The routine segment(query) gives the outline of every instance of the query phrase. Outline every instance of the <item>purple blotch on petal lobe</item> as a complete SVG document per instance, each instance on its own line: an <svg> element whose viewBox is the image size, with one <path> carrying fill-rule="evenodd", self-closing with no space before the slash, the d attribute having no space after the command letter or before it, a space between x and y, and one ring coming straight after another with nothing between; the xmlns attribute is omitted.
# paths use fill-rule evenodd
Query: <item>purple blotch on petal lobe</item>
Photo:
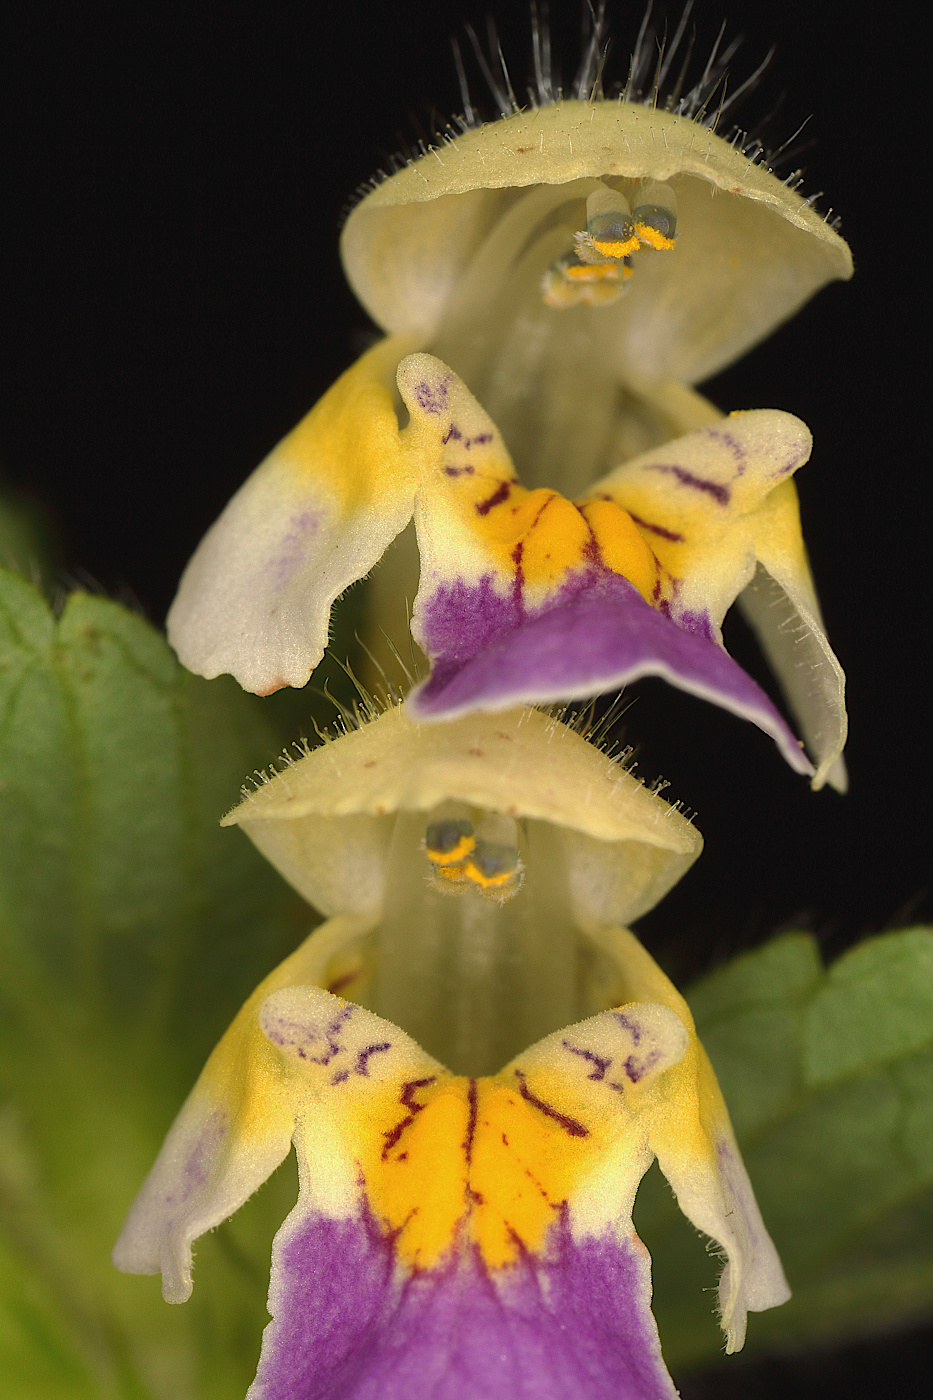
<svg viewBox="0 0 933 1400"><path fill-rule="evenodd" d="M215 1168L217 1159L229 1134L229 1115L224 1109L213 1109L205 1121L197 1138L188 1149L183 1164L175 1182L175 1188L164 1196L165 1205L174 1205L180 1211L194 1194L202 1189Z"/></svg>
<svg viewBox="0 0 933 1400"><path fill-rule="evenodd" d="M674 612L666 608L658 609L667 613L681 629L692 633L714 643L718 642L709 614L702 610L694 610L684 609Z"/></svg>
<svg viewBox="0 0 933 1400"><path fill-rule="evenodd" d="M284 589L306 562L310 544L316 535L323 515L322 511L304 511L290 518L288 530L282 538L277 551L267 565L266 570L271 577L272 586L277 592Z"/></svg>
<svg viewBox="0 0 933 1400"><path fill-rule="evenodd" d="M472 1245L452 1252L435 1267L410 1274L396 1266L391 1243L371 1218L339 1221L312 1215L285 1225L275 1246L275 1274L269 1305L275 1320L267 1327L252 1400L677 1400L662 1360L650 1302L649 1260L639 1242L621 1243L612 1234L574 1243L563 1212L552 1228L543 1256L522 1253L514 1264L496 1272L487 1271Z"/></svg>
<svg viewBox="0 0 933 1400"><path fill-rule="evenodd" d="M314 1029L310 1031L304 1023L285 1019L281 1017L271 1020L265 1029L265 1033L270 1042L285 1050L294 1050L297 1056L319 1066L327 1067L343 1049L338 1034L355 1013L356 1009L353 1005L346 1005L332 1020L323 1032ZM320 1053L310 1055L312 1047Z"/></svg>
<svg viewBox="0 0 933 1400"><path fill-rule="evenodd" d="M571 577L535 612L526 612L519 599L498 595L489 577L472 586L459 581L439 586L423 607L421 622L422 640L434 662L431 676L408 696L409 709L416 719L451 718L475 709L494 711L517 705L566 701L618 689L640 677L653 675L750 720L772 737L793 769L809 775L813 770L793 734L766 694L714 640L683 628L646 602L633 584L619 575L590 569Z"/></svg>

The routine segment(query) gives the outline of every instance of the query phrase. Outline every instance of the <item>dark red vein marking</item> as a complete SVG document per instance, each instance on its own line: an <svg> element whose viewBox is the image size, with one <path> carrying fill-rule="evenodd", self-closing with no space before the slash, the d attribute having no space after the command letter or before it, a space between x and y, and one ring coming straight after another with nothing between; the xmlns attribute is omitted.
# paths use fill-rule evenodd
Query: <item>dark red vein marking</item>
<svg viewBox="0 0 933 1400"><path fill-rule="evenodd" d="M495 507L501 504L508 499L512 488L511 483L503 481L492 495L482 502L476 503L475 508L478 514L484 517Z"/></svg>
<svg viewBox="0 0 933 1400"><path fill-rule="evenodd" d="M600 565L604 563L595 531L585 512L585 507L574 502L573 505L583 521L589 534L589 539L583 551L584 556L590 563Z"/></svg>
<svg viewBox="0 0 933 1400"><path fill-rule="evenodd" d="M512 551L511 558L515 568L515 574L512 589L512 601L519 619L524 616L524 603L523 599L524 581L524 575L522 562L524 546L524 541L520 539Z"/></svg>
<svg viewBox="0 0 933 1400"><path fill-rule="evenodd" d="M462 1145L468 1167L472 1164L472 1153L476 1130L478 1106L478 1097L477 1082L475 1078L469 1078L468 1093L469 1116L464 1140Z"/></svg>
<svg viewBox="0 0 933 1400"><path fill-rule="evenodd" d="M519 1070L514 1071L519 1087L519 1093L524 1100L540 1111L543 1115L556 1123L572 1137L584 1137L589 1136L589 1129L574 1119L562 1113L534 1095L527 1085L525 1075Z"/></svg>
<svg viewBox="0 0 933 1400"><path fill-rule="evenodd" d="M436 1075L408 1082L403 1085L399 1101L410 1112L393 1127L383 1134L385 1141L381 1155L383 1161L387 1160L389 1152L398 1142L409 1126L414 1122L415 1118L427 1105L415 1102L413 1095L420 1088L425 1087L435 1082Z"/></svg>
<svg viewBox="0 0 933 1400"><path fill-rule="evenodd" d="M653 533L671 542L684 542L685 536L664 526L644 520L633 512L629 511L631 518L636 525Z"/></svg>

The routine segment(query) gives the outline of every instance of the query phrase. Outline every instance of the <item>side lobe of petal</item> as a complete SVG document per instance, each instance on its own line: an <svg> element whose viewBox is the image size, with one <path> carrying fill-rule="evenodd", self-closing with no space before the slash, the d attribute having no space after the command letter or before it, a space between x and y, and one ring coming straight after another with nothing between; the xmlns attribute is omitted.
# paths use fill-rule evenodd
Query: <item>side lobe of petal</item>
<svg viewBox="0 0 933 1400"><path fill-rule="evenodd" d="M701 1046L697 1045L695 1061L689 1065L697 1111L670 1117L659 1126L652 1142L660 1167L676 1195L679 1206L696 1227L716 1240L728 1258L719 1285L720 1316L729 1354L744 1346L748 1311L764 1311L785 1302L791 1295L777 1253L763 1222L713 1070Z"/></svg>
<svg viewBox="0 0 933 1400"><path fill-rule="evenodd" d="M617 574L577 576L537 613L521 613L511 598L501 598L488 578L473 586L461 583L437 590L423 610L423 630L436 663L432 675L409 695L408 705L415 719L452 718L474 708L495 711L517 704L565 701L619 688L642 676L653 675L753 722L775 741L786 760L797 772L813 772L795 737L760 687L709 636L682 628L645 602L632 583Z"/></svg>
<svg viewBox="0 0 933 1400"><path fill-rule="evenodd" d="M778 680L818 768L811 784L816 790L827 783L843 793L848 784L842 754L847 736L844 673L828 642L803 543L796 490L791 481L776 489L759 524L756 542L757 571L739 598L740 606Z"/></svg>
<svg viewBox="0 0 933 1400"><path fill-rule="evenodd" d="M170 1302L184 1302L192 1292L192 1242L235 1212L288 1155L295 1124L295 1098L279 1056L259 1027L259 1010L271 993L284 986L325 979L331 958L370 926L361 919L338 918L323 926L264 980L245 1004L213 1052L168 1135L156 1161L131 1208L113 1252L115 1266L128 1273L163 1274L163 1296Z"/></svg>
<svg viewBox="0 0 933 1400"><path fill-rule="evenodd" d="M245 688L265 695L285 685L303 686L326 649L331 604L347 587L367 573L411 517L415 488L411 461L402 444L391 392L395 364L410 344L401 336L379 343L348 370L244 484L203 539L187 567L168 617L168 638L186 667L210 678L229 671Z"/></svg>
<svg viewBox="0 0 933 1400"><path fill-rule="evenodd" d="M664 1096L648 1132L649 1145L688 1219L723 1248L727 1261L719 1285L720 1315L729 1353L742 1348L748 1311L761 1311L784 1303L791 1295L776 1251L763 1222L712 1066L696 1036L694 1022L687 1003L637 939L627 929L592 926L587 934L616 965L619 981L615 996L659 1002L678 1015L690 1039L685 1055L669 1070L661 1086Z"/></svg>
<svg viewBox="0 0 933 1400"><path fill-rule="evenodd" d="M805 425L793 416L770 409L736 414L629 461L594 486L592 496L605 494L629 511L649 539L662 566L666 607L681 627L702 614L710 619L714 637L725 614L736 598L759 640L817 766L812 785L817 789L827 782L844 791L846 774L840 758L847 733L843 673L826 637L806 558L793 473L809 459L812 438Z"/></svg>
<svg viewBox="0 0 933 1400"><path fill-rule="evenodd" d="M589 493L592 499L608 498L629 512L647 537L661 566L665 602L675 620L701 612L710 617L716 637L723 618L754 571L758 514L770 497L809 457L812 440L807 426L793 415L775 410L756 410L731 415L629 460L598 482Z"/></svg>

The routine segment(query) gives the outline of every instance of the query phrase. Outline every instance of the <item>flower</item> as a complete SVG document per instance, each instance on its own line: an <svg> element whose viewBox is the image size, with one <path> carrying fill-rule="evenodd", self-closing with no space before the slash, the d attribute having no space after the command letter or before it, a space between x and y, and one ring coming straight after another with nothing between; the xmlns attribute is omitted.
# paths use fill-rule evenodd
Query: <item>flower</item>
<svg viewBox="0 0 933 1400"><path fill-rule="evenodd" d="M180 1303L191 1293L191 1243L238 1208L295 1146L299 1162L300 1198L274 1241L270 1309L252 1400L315 1396L362 1400L402 1393L473 1400L503 1394L542 1397L674 1397L650 1311L650 1264L630 1220L637 1184L656 1156L687 1216L726 1253L719 1303L729 1351L742 1347L747 1311L775 1306L789 1296L781 1267L757 1209L715 1080L684 1001L622 922L649 908L697 856L701 839L684 817L566 726L534 710L469 716L441 725L418 725L397 709L306 756L253 793L229 816L329 918L249 999L208 1061L128 1217L113 1257L125 1271L162 1274L164 1297Z"/></svg>
<svg viewBox="0 0 933 1400"><path fill-rule="evenodd" d="M724 654L718 624L737 596L757 632L815 761L814 786L845 783L840 757L846 733L842 672L826 641L802 540L791 473L807 458L809 438L801 423L776 411L727 420L690 387L744 352L831 278L851 275L851 260L844 242L796 193L695 120L635 103L562 101L467 132L375 187L352 212L343 235L344 266L359 297L388 335L348 371L238 492L193 556L169 616L169 637L187 667L210 677L227 670L258 693L305 683L326 649L331 605L345 588L368 573L415 515L423 568L413 622L436 670L412 703L422 717L591 695L650 672L752 719L771 734L798 771L813 771L773 704ZM531 568L536 546L546 540L552 558ZM547 501L547 521L530 524Z"/></svg>

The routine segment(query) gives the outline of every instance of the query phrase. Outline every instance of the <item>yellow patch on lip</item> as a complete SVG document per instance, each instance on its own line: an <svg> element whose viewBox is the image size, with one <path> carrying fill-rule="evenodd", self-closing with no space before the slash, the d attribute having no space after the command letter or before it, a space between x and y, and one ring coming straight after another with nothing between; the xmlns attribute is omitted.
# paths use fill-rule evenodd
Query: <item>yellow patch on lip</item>
<svg viewBox="0 0 933 1400"><path fill-rule="evenodd" d="M517 1074L506 1079L445 1076L408 1082L368 1107L366 1122L359 1122L360 1160L369 1205L392 1238L399 1257L411 1268L431 1268L455 1245L474 1242L488 1268L502 1268L514 1262L523 1251L541 1251L547 1233L575 1186L606 1149L607 1133L601 1126L580 1121L561 1107L561 1092L544 1077L536 1074L533 1089Z"/></svg>
<svg viewBox="0 0 933 1400"><path fill-rule="evenodd" d="M512 575L520 568L523 582L531 588L555 586L570 570L600 563L630 580L650 603L658 575L656 558L628 512L611 500L586 502L578 506L544 487L533 491L515 485L497 506L489 511L479 530L494 548L502 571Z"/></svg>
<svg viewBox="0 0 933 1400"><path fill-rule="evenodd" d="M614 572L623 576L633 583L646 601L652 602L654 590L659 578L658 560L629 513L612 500L596 500L582 503L580 510L592 532L592 536L604 564Z"/></svg>

